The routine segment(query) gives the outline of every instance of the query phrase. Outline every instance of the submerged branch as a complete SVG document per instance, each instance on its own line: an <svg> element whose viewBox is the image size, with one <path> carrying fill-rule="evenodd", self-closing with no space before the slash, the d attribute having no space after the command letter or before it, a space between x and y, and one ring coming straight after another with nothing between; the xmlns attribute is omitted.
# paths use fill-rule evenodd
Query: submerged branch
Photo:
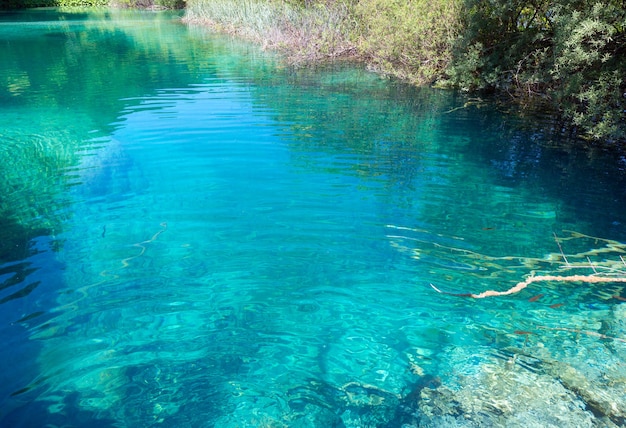
<svg viewBox="0 0 626 428"><path fill-rule="evenodd" d="M458 293L443 291L431 283L431 287L439 293L461 297L466 297L478 299L516 294L536 282L579 282L592 284L599 283L626 283L626 270L621 267L626 266L626 262L623 256L619 254L619 261L606 260L593 262L589 256L606 253L626 253L626 245L617 241L594 237L570 231L572 235L567 238L561 238L554 234L555 241L558 247L558 257L562 259L564 263L559 263L557 270L591 269L593 273L587 274L563 275L554 275L550 274L536 275L532 270L530 276L504 291L488 290L478 293ZM580 238L592 239L596 242L604 242L605 246L590 251L588 250L581 253L566 255L560 242ZM510 257L493 257L481 256L488 260L503 260L510 259ZM465 255L476 257L480 255L465 251ZM546 261L556 260L555 255L550 255ZM523 261L536 261L538 259L518 258ZM576 259L585 259L587 262L571 262ZM620 296L613 296L621 301ZM528 262L523 264L530 265Z"/></svg>
<svg viewBox="0 0 626 428"><path fill-rule="evenodd" d="M574 275L566 276L544 275L532 276L523 281L519 282L514 286L505 291L487 290L481 293L476 294L472 293L455 293L443 291L439 289L432 284L430 284L433 289L439 293L462 297L468 297L477 299L514 294L519 292L532 283L537 282L545 282L549 281L562 282L574 282L597 283L604 283L619 282L626 283L626 277L604 277L593 275Z"/></svg>

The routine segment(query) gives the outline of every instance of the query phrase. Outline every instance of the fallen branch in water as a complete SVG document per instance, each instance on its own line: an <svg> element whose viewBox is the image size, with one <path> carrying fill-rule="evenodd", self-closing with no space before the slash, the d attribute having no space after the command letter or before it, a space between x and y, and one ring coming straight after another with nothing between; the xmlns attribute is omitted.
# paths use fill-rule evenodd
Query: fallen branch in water
<svg viewBox="0 0 626 428"><path fill-rule="evenodd" d="M552 263L560 263L556 260L562 259L564 263L559 265L558 270L591 269L592 273L586 274L564 275L536 275L532 270L530 276L505 291L487 290L480 293L456 293L443 291L431 283L431 287L439 293L461 297L466 297L478 299L489 297L503 296L518 293L534 282L567 282L600 283L626 283L626 261L623 256L619 254L619 261L611 260L592 262L590 256L604 253L626 253L626 245L617 241L593 237L570 231L571 236L567 238L560 238L554 233L555 241L560 251L556 254L552 254L543 262ZM582 238L591 239L597 243L604 242L605 246L593 250L566 256L561 245L562 241ZM492 257L481 255L465 250L458 250L468 257L481 258L485 260L509 260L513 257ZM530 267L532 261L537 263L540 259L522 258L517 258ZM619 300L624 299L618 295L612 296ZM571 260L582 259L587 262L578 262Z"/></svg>
<svg viewBox="0 0 626 428"><path fill-rule="evenodd" d="M606 283L617 282L626 283L626 277L603 277L592 275L575 275L565 276L542 275L538 276L531 276L507 290L503 291L489 290L477 294L471 293L453 293L440 290L431 283L431 287L436 291L442 294L446 294L461 297L468 297L477 299L489 297L508 295L517 293L524 289L529 285L535 282L545 282L549 281L564 282Z"/></svg>

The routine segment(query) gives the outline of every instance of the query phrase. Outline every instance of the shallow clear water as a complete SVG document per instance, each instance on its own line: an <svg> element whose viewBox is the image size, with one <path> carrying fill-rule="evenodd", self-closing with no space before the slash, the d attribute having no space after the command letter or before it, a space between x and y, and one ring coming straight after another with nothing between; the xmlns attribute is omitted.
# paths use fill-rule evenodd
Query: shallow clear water
<svg viewBox="0 0 626 428"><path fill-rule="evenodd" d="M450 92L411 88L343 64L316 70L292 69L253 46L182 24L175 13L35 11L0 14L0 166L3 175L0 204L0 333L3 370L0 376L0 426L169 426L173 427L340 426L608 426L625 422L626 328L623 282L534 282L516 294L479 299L438 293L432 286L453 294L505 290L532 275L587 275L623 277L626 270L626 158L616 151L597 149L559 135L558 126L550 117L499 111L494 105Z"/></svg>

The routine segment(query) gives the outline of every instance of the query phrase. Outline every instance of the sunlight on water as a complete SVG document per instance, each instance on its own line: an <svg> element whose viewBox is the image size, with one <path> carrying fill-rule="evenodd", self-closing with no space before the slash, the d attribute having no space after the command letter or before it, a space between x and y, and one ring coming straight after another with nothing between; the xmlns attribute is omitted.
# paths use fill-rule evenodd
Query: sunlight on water
<svg viewBox="0 0 626 428"><path fill-rule="evenodd" d="M180 24L176 14L125 12L64 13L50 10L1 14L0 35L11 42L2 44L0 128L3 183L1 204L0 335L4 343L0 422L8 426L335 427L466 426L619 426L626 421L626 334L623 274L626 270L625 164L618 154L597 148L572 149L577 142L559 136L552 118L500 113L493 105L448 92L413 89L345 65L312 70L285 68L276 57L239 42ZM538 281L541 275L592 275L606 282ZM483 299L467 297L491 290L500 294L522 282L518 292Z"/></svg>

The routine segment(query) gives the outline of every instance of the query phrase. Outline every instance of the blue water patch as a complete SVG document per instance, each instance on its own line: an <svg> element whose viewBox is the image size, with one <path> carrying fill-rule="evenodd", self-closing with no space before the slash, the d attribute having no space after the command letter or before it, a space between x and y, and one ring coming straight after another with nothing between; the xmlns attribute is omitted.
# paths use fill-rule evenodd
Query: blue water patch
<svg viewBox="0 0 626 428"><path fill-rule="evenodd" d="M1 339L7 344L1 355L14 369L2 373L0 422L9 425L256 427L261 426L596 426L623 421L624 299L624 177L614 153L574 149L576 142L552 133L551 117L526 118L499 112L494 104L469 104L463 94L408 87L345 64L316 69L289 69L271 54L201 29L184 27L172 15L117 11L111 20L94 11L80 28L56 29L67 36L51 37L48 24L29 36L3 23L14 44L3 46L8 61L0 67L0 78L9 83L1 93L4 186L1 210L6 238L0 270ZM532 280L543 275L611 279L615 281ZM42 54L50 66L23 57L24 49ZM599 182L585 189L581 175ZM94 67L74 67L78 57ZM468 298L490 290L492 298ZM108 66L112 57L118 58L116 70Z"/></svg>

